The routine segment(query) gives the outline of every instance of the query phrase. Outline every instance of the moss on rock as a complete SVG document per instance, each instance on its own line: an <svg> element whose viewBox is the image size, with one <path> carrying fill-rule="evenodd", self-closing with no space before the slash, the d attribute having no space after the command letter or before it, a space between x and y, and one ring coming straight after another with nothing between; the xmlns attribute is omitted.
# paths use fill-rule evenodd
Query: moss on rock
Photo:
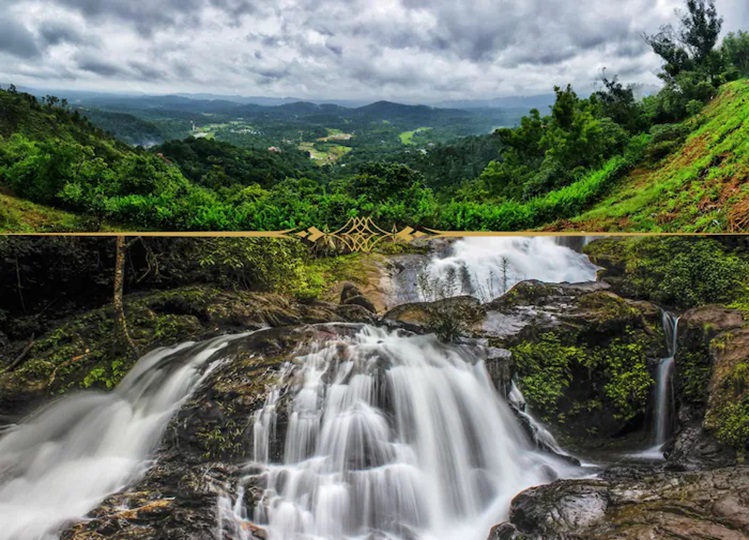
<svg viewBox="0 0 749 540"><path fill-rule="evenodd" d="M647 302L627 300L609 291L593 287L550 285L532 282L518 286L491 306L504 310L504 314L516 312L522 314L530 307L535 314L525 327L519 330L510 345L522 389L530 406L546 420L576 437L596 436L610 437L621 433L644 419L654 381L651 372L650 360L661 357L666 352L659 308Z"/></svg>
<svg viewBox="0 0 749 540"><path fill-rule="evenodd" d="M142 352L181 341L201 339L227 332L237 332L269 326L274 327L310 323L342 321L357 322L372 320L370 314L322 302L302 303L281 295L240 291L227 291L208 286L193 286L126 297L125 306L128 328L132 338ZM17 369L0 373L0 406L7 414L22 414L44 398L77 389L113 389L133 366L136 359L115 348L113 314L109 306L68 319L36 341L31 348L26 359Z"/></svg>

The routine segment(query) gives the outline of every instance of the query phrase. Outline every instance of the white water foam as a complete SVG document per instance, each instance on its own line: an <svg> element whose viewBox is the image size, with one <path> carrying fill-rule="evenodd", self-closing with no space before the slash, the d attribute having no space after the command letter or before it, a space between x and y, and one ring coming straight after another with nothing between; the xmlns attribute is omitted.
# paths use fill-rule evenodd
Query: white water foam
<svg viewBox="0 0 749 540"><path fill-rule="evenodd" d="M222 337L199 345L185 343L173 348L154 351L142 357L116 389L109 393L85 392L57 400L26 420L8 430L0 439L0 540L44 540L57 538L58 528L70 520L82 518L105 498L137 480L150 467L149 459L171 418L213 366L217 366L215 353L234 338Z"/></svg>
<svg viewBox="0 0 749 540"><path fill-rule="evenodd" d="M253 537L250 531L255 525L264 528L271 540L352 540L356 539L423 540L484 540L493 525L507 518L511 499L523 489L550 481L557 476L579 473L576 467L533 448L508 405L496 393L484 363L468 349L441 345L433 336L405 337L368 326L354 337L319 344L315 351L296 359L254 420L254 460L248 465L252 473L240 481L236 495L219 500L220 528L229 538L247 540ZM288 419L284 441L276 441L276 425L284 408ZM262 493L254 507L244 507L244 490L251 487L254 494L260 486Z"/></svg>
<svg viewBox="0 0 749 540"><path fill-rule="evenodd" d="M445 256L436 255L426 267L428 281L438 283L439 296L473 295L486 302L501 295L518 282L532 279L550 283L595 281L597 268L585 255L566 246L563 237L468 237L455 242ZM433 300L429 294L424 294L426 300Z"/></svg>

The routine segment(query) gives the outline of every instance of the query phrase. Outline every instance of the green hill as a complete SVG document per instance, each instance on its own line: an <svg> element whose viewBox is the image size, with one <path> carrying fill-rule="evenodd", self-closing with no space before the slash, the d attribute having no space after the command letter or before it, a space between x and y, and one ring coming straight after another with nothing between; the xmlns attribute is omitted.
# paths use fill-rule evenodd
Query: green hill
<svg viewBox="0 0 749 540"><path fill-rule="evenodd" d="M560 91L555 113L543 119L538 115L524 119L523 127L471 142L468 138L432 152L404 154L398 163L362 163L343 176L330 177L298 151L245 149L217 141L194 139L168 142L149 151L120 142L56 100L39 101L27 95L0 90L0 231L79 231L107 229L115 222L130 230L275 230L310 227L337 229L354 216L370 216L387 230L395 225L448 230L550 230L666 232L732 232L749 230L749 83L746 79L725 84L701 112L678 124L648 124L626 133L594 99L579 99L570 90ZM555 116L567 102L570 128L561 129ZM460 182L482 167L500 147L500 157L492 161L475 181ZM534 142L549 140L556 137L549 151ZM517 148L508 148L504 141L509 138ZM578 147L588 152L582 160Z"/></svg>
<svg viewBox="0 0 749 540"><path fill-rule="evenodd" d="M609 195L573 219L555 222L550 228L556 230L678 232L743 232L749 229L749 120L749 80L741 80L724 85L716 98L709 103L701 114L685 122L681 131L687 134L683 142L679 141L664 159L645 159L614 185ZM652 142L649 151L657 153L657 142Z"/></svg>
<svg viewBox="0 0 749 540"><path fill-rule="evenodd" d="M0 229L5 232L16 233L75 232L86 228L86 219L75 214L48 207L15 197L0 190Z"/></svg>

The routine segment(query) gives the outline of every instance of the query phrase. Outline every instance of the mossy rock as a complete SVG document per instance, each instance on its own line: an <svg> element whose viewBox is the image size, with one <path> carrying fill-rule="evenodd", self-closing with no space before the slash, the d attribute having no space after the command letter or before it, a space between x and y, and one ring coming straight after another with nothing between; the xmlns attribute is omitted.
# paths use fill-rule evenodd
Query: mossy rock
<svg viewBox="0 0 749 540"><path fill-rule="evenodd" d="M724 466L735 462L744 453L749 437L749 374L747 370L749 359L749 330L744 325L744 317L741 312L714 305L697 308L684 313L679 324L678 347L675 361L676 369L674 378L679 421L674 441L667 449L668 460L676 466L690 468Z"/></svg>
<svg viewBox="0 0 749 540"><path fill-rule="evenodd" d="M719 335L711 341L710 352L714 360L709 386L709 394L704 423L704 427L714 433L720 442L730 445L738 451L742 459L749 448L749 328L742 328Z"/></svg>
<svg viewBox="0 0 749 540"><path fill-rule="evenodd" d="M153 466L140 481L119 493L112 495L90 513L87 520L69 525L61 534L61 540L97 540L101 538L162 538L168 540L188 538L214 539L216 521L216 499L228 486L247 473L245 466L252 452L252 432L255 413L263 407L269 395L269 390L280 382L284 364L292 361L313 342L323 339L336 339L360 329L355 326L320 325L263 329L230 342L222 352L225 361L211 372L170 422L155 457ZM293 394L287 391L293 380L286 380L286 385L281 389L275 439L271 441L271 460L281 460L287 422L285 401ZM245 493L245 504L251 508L262 493L259 485L249 484Z"/></svg>
<svg viewBox="0 0 749 540"><path fill-rule="evenodd" d="M659 308L650 303L624 299L610 291L578 286L547 286L531 282L507 303L496 301L492 305L513 305L521 298L522 302L535 301L544 308L536 311L510 342L518 378L529 405L547 421L572 438L594 446L612 437L619 436L643 428L653 384L653 361L664 356L666 347ZM518 308L509 307L511 313L517 312ZM541 324L535 324L534 316Z"/></svg>
<svg viewBox="0 0 749 540"><path fill-rule="evenodd" d="M464 296L429 302L412 303L400 305L386 313L381 319L387 324L394 325L416 333L434 333L441 339L447 342L454 341L470 332L471 325L479 321L486 314L486 308L480 304L478 299L468 296Z"/></svg>
<svg viewBox="0 0 749 540"><path fill-rule="evenodd" d="M335 322L372 322L372 315L358 306L343 306L322 302L303 303L286 296L245 291L228 291L206 286L193 286L164 291L125 296L125 310L129 332L142 354L159 346L168 346L182 341L203 339L224 333L239 332L266 327ZM17 369L0 374L0 407L7 415L16 416L24 414L49 397L80 389L112 390L122 379L137 360L129 352L118 349L114 341L114 317L111 307L104 307L66 320L34 342L25 360Z"/></svg>

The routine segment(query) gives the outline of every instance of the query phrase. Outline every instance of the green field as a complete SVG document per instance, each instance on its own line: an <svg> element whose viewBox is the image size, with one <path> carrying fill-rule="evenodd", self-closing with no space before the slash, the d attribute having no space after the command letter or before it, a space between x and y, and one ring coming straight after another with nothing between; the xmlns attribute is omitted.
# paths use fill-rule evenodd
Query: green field
<svg viewBox="0 0 749 540"><path fill-rule="evenodd" d="M319 142L304 142L299 144L299 150L309 153L311 159L321 166L333 164L344 156L352 151L351 147L321 141Z"/></svg>
<svg viewBox="0 0 749 540"><path fill-rule="evenodd" d="M418 133L422 133L427 132L434 128L428 127L420 127L415 130L409 131L404 132L399 135L400 141L401 139L402 144L407 146L415 144L413 139Z"/></svg>

